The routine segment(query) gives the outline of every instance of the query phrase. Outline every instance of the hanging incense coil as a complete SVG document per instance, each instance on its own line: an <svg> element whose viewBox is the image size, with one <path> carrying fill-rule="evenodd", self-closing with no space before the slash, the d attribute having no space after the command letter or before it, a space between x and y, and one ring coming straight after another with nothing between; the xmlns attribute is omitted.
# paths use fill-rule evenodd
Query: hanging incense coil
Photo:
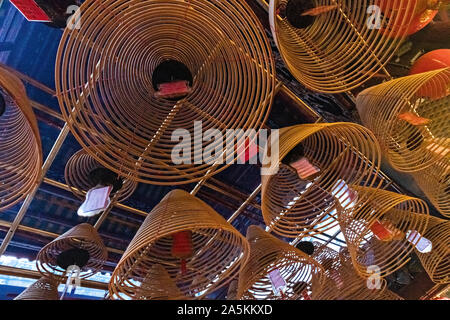
<svg viewBox="0 0 450 320"><path fill-rule="evenodd" d="M35 186L39 178L43 158L41 149L41 142L38 125L24 86L19 79L4 68L0 67L0 180L0 211L8 209L24 199Z"/></svg>
<svg viewBox="0 0 450 320"><path fill-rule="evenodd" d="M372 133L367 129L359 125L350 123L323 123L298 125L281 129L279 135L279 162L268 163L264 167L265 171L262 177L262 211L265 222L276 234L293 238L301 235L322 233L338 225L337 218L341 211L350 208L360 201L361 196L351 190L350 185L378 186L377 177L380 160L380 151L378 143ZM300 147L302 150L301 155L320 170L313 178L301 179L291 166L284 163L287 157Z"/></svg>
<svg viewBox="0 0 450 320"><path fill-rule="evenodd" d="M419 214L424 214L424 217L428 217L428 208L425 202L419 199L379 189L363 190L368 188L356 186L352 186L359 194L363 194L371 200L360 206L356 206L351 210L342 213L339 217L340 227L346 242L355 269L362 277L367 278L376 273L381 277L389 275L402 267L409 261L411 253L420 240L421 236L409 237L408 232L415 231L422 235L427 225L427 219L419 219ZM374 265L378 268L372 270Z"/></svg>
<svg viewBox="0 0 450 320"><path fill-rule="evenodd" d="M378 300L406 300L400 296L392 291L386 288L381 292L381 294L375 299Z"/></svg>
<svg viewBox="0 0 450 320"><path fill-rule="evenodd" d="M81 268L80 278L87 278L100 271L107 259L107 251L100 236L97 232L90 224L83 223L74 227L58 237L42 248L37 255L36 262L38 270L42 275L55 279L59 281L63 281L68 267L72 265L76 265Z"/></svg>
<svg viewBox="0 0 450 320"><path fill-rule="evenodd" d="M443 216L450 217L450 162L448 157L423 170L412 173L412 175L418 185L436 208Z"/></svg>
<svg viewBox="0 0 450 320"><path fill-rule="evenodd" d="M382 148L389 161L395 169L405 172L416 172L427 168L445 159L448 165L450 157L450 121L447 115L450 113L450 68L436 70L400 78L366 89L357 96L356 104L363 124L373 131L379 141Z"/></svg>
<svg viewBox="0 0 450 320"><path fill-rule="evenodd" d="M140 286L136 293L134 300L166 300L187 299L180 291L174 282L171 278L167 271L162 265L158 264L153 264L150 269Z"/></svg>
<svg viewBox="0 0 450 320"><path fill-rule="evenodd" d="M248 258L249 245L245 238L221 216L209 206L199 199L182 190L172 190L162 200L148 215L123 255L113 273L109 286L111 296L133 297L139 288L135 282L142 282L151 266L155 264L160 264L165 268L183 295L194 298L201 298L213 290L226 285L236 276L239 270L240 263L245 263ZM173 256L174 235L183 232L189 232L191 237L192 255L181 260L178 256ZM186 270L182 270L183 260Z"/></svg>
<svg viewBox="0 0 450 320"><path fill-rule="evenodd" d="M295 300L300 299L309 299L310 292L319 288L322 284L322 275L323 271L319 264L313 259L299 250L264 231L256 226L250 226L247 231L247 238L250 244L250 258L246 264L242 266L239 278L238 293L237 298L240 299L274 300L283 299ZM274 271L280 275L285 285L285 289L284 293L280 294L275 293L270 275Z"/></svg>
<svg viewBox="0 0 450 320"><path fill-rule="evenodd" d="M45 277L42 277L27 288L13 300L59 300L58 292L57 287L58 289L58 283L53 279Z"/></svg>
<svg viewBox="0 0 450 320"><path fill-rule="evenodd" d="M342 266L345 266L348 271L347 275L351 273L351 268L348 268L348 264L343 264L337 251L334 250L314 240L313 244L314 246L314 253L310 256L322 266L325 278L323 287L312 291L312 295L313 299L322 300L337 298L344 287L344 280L347 280L345 284L349 287L345 287L346 292L351 293L361 287L361 279L358 277L349 277L343 278L342 273L343 269Z"/></svg>
<svg viewBox="0 0 450 320"><path fill-rule="evenodd" d="M230 282L227 292L226 300L237 300L238 282L238 280L234 280Z"/></svg>
<svg viewBox="0 0 450 320"><path fill-rule="evenodd" d="M312 292L312 299L317 300L375 300L380 299L385 292L387 283L383 278L379 279L379 289L369 289L367 281L358 275L349 261L342 259L342 255L336 251L324 245L314 242L316 248L312 258L321 264L324 271L324 282L323 286ZM388 294L383 297L388 299Z"/></svg>
<svg viewBox="0 0 450 320"><path fill-rule="evenodd" d="M220 166L216 171L210 169L224 160L221 152L203 161L196 147L209 147L202 151L213 150L224 145L219 138L210 143L201 140L200 134L214 128L224 136L226 129L259 129L265 121L273 99L275 84L274 65L270 44L258 19L249 6L241 0L217 1L193 0L188 1L170 0L166 1L106 0L101 2L90 0L84 2L80 9L83 15L80 29L65 30L57 53L56 70L56 91L63 116L77 140L100 164L120 175L130 174L130 178L140 182L163 185L178 185L200 180L226 168L236 158L235 149L227 150L227 165ZM155 96L158 81L165 81L164 69L175 79L186 81L190 87L189 94L176 101ZM173 161L172 152L175 146L184 146L194 152L179 154L177 160ZM194 121L202 121L202 128L194 132ZM182 141L177 134L184 134L189 136Z"/></svg>
<svg viewBox="0 0 450 320"><path fill-rule="evenodd" d="M323 289L315 294L313 290L312 299L317 300L403 300L399 296L387 289L387 283L385 279L381 278L379 280L379 288L370 289L368 286L367 281L359 277L355 271L350 267L341 265L334 274L325 276L324 284L322 287Z"/></svg>
<svg viewBox="0 0 450 320"><path fill-rule="evenodd" d="M134 181L125 177L120 177L115 173L103 167L88 153L83 149L75 153L68 161L65 168L65 179L73 194L83 201L86 191L88 191L103 179L94 177L98 173L107 176L105 180L111 183L113 187L111 195L114 195L117 202L123 201L133 194L137 187L137 182Z"/></svg>
<svg viewBox="0 0 450 320"><path fill-rule="evenodd" d="M384 67L396 51L406 35L405 28L410 25L414 17L410 14L405 14L405 9L407 12L419 10L427 0L420 0L415 3L410 0L394 0L387 3L383 0L360 0L346 1L324 0L271 0L269 7L269 16L273 38L286 65L294 77L306 87L316 91L330 93L338 93L348 91L359 86L373 77L385 72ZM395 9L383 12L383 6L387 9ZM380 12L380 20L375 19Z"/></svg>
<svg viewBox="0 0 450 320"><path fill-rule="evenodd" d="M319 263L320 263L324 271L324 274L330 275L331 273L342 265L347 265L349 264L342 260L340 254L336 251L329 247L323 244L313 240L314 251L311 257Z"/></svg>
<svg viewBox="0 0 450 320"><path fill-rule="evenodd" d="M432 247L431 252L426 253L422 253L416 249L415 251L428 275L433 282L440 284L450 283L450 220L445 220L430 216L429 219L427 228L422 236L432 242ZM428 220L428 216L421 215L419 219Z"/></svg>

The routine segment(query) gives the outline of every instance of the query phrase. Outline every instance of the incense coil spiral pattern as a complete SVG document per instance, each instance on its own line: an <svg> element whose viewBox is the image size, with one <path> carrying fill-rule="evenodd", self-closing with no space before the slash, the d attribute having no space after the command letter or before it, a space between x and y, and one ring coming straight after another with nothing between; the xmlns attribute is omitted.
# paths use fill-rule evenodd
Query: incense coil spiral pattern
<svg viewBox="0 0 450 320"><path fill-rule="evenodd" d="M232 280L230 283L227 291L226 300L237 300L238 282L238 280L234 279L236 280Z"/></svg>
<svg viewBox="0 0 450 320"><path fill-rule="evenodd" d="M54 279L43 277L38 280L25 289L21 294L14 298L14 300L59 300L57 288L58 288L58 283Z"/></svg>
<svg viewBox="0 0 450 320"><path fill-rule="evenodd" d="M162 200L148 215L126 250L114 271L109 286L110 295L120 299L134 296L139 287L136 283L143 280L152 264L160 264L165 268L183 295L197 299L201 298L213 290L226 285L238 274L240 264L247 261L249 253L249 245L246 239L221 216L209 206L199 199L182 190L172 190ZM172 256L173 235L183 231L190 231L192 242L192 256L186 259L186 272L181 272L181 262L179 258Z"/></svg>
<svg viewBox="0 0 450 320"><path fill-rule="evenodd" d="M311 257L321 264L324 271L324 282L323 286L312 292L312 299L317 300L368 300L389 299L388 295L383 295L386 291L387 281L381 278L378 289L369 289L366 280L360 277L355 271L351 263L336 251L324 245L314 242L315 250Z"/></svg>
<svg viewBox="0 0 450 320"><path fill-rule="evenodd" d="M321 287L323 279L322 277L323 271L320 265L313 259L294 247L284 242L264 231L256 226L250 226L247 231L247 238L250 244L250 257L247 263L241 267L239 276L238 293L237 298L245 300L249 299L254 300L272 300L285 299L294 300L305 299L304 294L308 294L312 291L317 290ZM273 270L278 270L286 285L286 290L283 295L275 295L269 275Z"/></svg>
<svg viewBox="0 0 450 320"><path fill-rule="evenodd" d="M427 228L422 236L432 242L432 251L427 253L422 253L415 249L415 251L428 275L433 282L440 284L450 283L450 220L445 220L430 216ZM421 219L426 220L427 216L420 216Z"/></svg>
<svg viewBox="0 0 450 320"><path fill-rule="evenodd" d="M40 250L37 256L36 261L37 269L42 275L56 280L62 282L66 276L66 270L58 265L58 256L65 251L75 248L85 250L89 253L89 259L86 264L81 269L80 278L87 278L98 272L106 262L108 254L101 238L97 232L90 224L82 223L72 228L49 243Z"/></svg>
<svg viewBox="0 0 450 320"><path fill-rule="evenodd" d="M42 165L42 159L41 142L38 125L24 87L21 81L7 70L0 67L0 98L4 103L4 109L0 110L0 184L0 211L8 209L24 199L37 183Z"/></svg>
<svg viewBox="0 0 450 320"><path fill-rule="evenodd" d="M341 211L349 208L361 202L361 195L355 195L349 187L352 184L377 187L381 181L377 181L380 161L380 151L378 143L372 133L367 129L359 125L351 123L324 123L322 124L305 124L281 129L279 135L279 162L270 162L265 159L265 172L262 176L262 212L265 223L277 234L287 237L295 238L300 235L322 233L338 225L337 217ZM305 157L313 164L320 169L319 175L310 181L300 179L293 168L284 164L280 163L286 155L299 145L303 147Z"/></svg>
<svg viewBox="0 0 450 320"><path fill-rule="evenodd" d="M310 256L321 265L324 271L324 286L321 288L314 288L312 295L313 299L318 300L336 299L339 297L343 299L350 297L358 296L362 286L362 280L358 277L349 277L352 266L348 259L343 259L340 251L339 253L325 245L313 240L314 250ZM347 270L348 268L347 276L343 279L341 274L343 270ZM346 293L343 296L342 288L345 288ZM344 284L344 279L345 281L345 287Z"/></svg>
<svg viewBox="0 0 450 320"><path fill-rule="evenodd" d="M134 300L168 300L187 299L180 291L168 273L162 265L158 264L153 264L141 284L135 295Z"/></svg>
<svg viewBox="0 0 450 320"><path fill-rule="evenodd" d="M348 91L359 86L384 69L385 64L389 61L405 37L402 28L391 27L393 23L398 26L408 26L412 20L412 16L396 10L389 11L389 16L382 15L380 25L388 28L376 28L368 25L372 18L376 18L376 13L369 11L375 5L381 5L382 0L309 0L298 1L286 0L270 0L269 16L271 23L272 34L282 57L287 67L295 78L305 86L316 91L328 93L338 93ZM303 5L311 4L309 9L327 6L335 6L332 10L325 12L313 17L310 25L297 28L290 23L287 16L280 15L280 9L288 7L289 2L299 2ZM419 7L427 0L421 0L416 4L409 0L393 0L384 5L411 10L413 6Z"/></svg>
<svg viewBox="0 0 450 320"><path fill-rule="evenodd" d="M196 138L210 129L218 129L223 135L226 129L259 129L266 120L273 98L275 84L274 65L270 44L258 19L247 4L241 0L218 1L192 0L188 1L170 0L166 1L110 0L95 1L89 0L82 4L83 19L80 30L65 28L57 55L56 68L56 91L63 116L77 140L101 165L120 174L131 173L131 178L140 182L163 185L178 185L200 180L226 168L235 157L235 150L226 150L227 162L215 171L211 169L216 159L198 162L198 157L202 155L195 150L183 159L186 163L176 163L172 161L172 151L175 146L187 146L193 150L193 142L199 147L207 146L213 150L223 145L217 138L211 143L190 141L193 133ZM184 98L175 102L156 97L152 81L153 72L163 61L174 60L185 65L193 75L192 91ZM175 129L181 129L176 132L189 134L189 141L172 141ZM202 121L201 133L194 133L194 121Z"/></svg>
<svg viewBox="0 0 450 320"><path fill-rule="evenodd" d="M450 110L450 68L446 68L395 79L367 89L360 93L357 97L356 104L363 124L373 131L377 137L383 150L392 166L400 171L413 173L428 168L436 163L444 160L449 164L450 148L450 121L448 117ZM413 119L405 118L409 116Z"/></svg>
<svg viewBox="0 0 450 320"><path fill-rule="evenodd" d="M404 266L410 260L410 255L420 240L427 226L427 219L420 219L422 213L424 217L428 217L428 207L423 200L379 189L364 190L364 187L353 186L354 190L364 195L371 200L364 205L356 207L339 215L339 223L344 237L355 269L362 277L367 278L375 273L382 277L389 275ZM414 236L408 240L408 232L417 231L420 235ZM377 266L377 270L372 270L370 266Z"/></svg>
<svg viewBox="0 0 450 320"><path fill-rule="evenodd" d="M325 276L323 289L315 294L313 293L312 299L317 300L399 300L395 295L389 295L386 279L381 278L379 279L380 283L378 289L369 289L365 280L359 277L351 267L341 265L332 275Z"/></svg>
<svg viewBox="0 0 450 320"><path fill-rule="evenodd" d="M394 292L386 288L386 289L383 290L380 295L379 294L376 300L406 300Z"/></svg>
<svg viewBox="0 0 450 320"><path fill-rule="evenodd" d="M95 186L89 178L89 174L95 169L103 167L88 153L83 149L75 153L68 161L65 168L65 180L74 195L83 200L86 192ZM122 188L114 194L114 199L118 202L124 201L133 194L137 187L137 182L134 181L125 177L120 177L125 179Z"/></svg>
<svg viewBox="0 0 450 320"><path fill-rule="evenodd" d="M418 185L436 208L442 215L450 218L450 162L448 157L423 170L417 172L413 172L412 175Z"/></svg>

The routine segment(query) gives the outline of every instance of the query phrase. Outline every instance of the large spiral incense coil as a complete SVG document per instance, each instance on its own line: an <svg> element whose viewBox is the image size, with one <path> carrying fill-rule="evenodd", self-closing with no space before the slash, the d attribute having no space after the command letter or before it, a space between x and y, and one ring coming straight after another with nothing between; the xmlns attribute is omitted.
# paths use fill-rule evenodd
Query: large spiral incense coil
<svg viewBox="0 0 450 320"><path fill-rule="evenodd" d="M408 26L414 18L412 14L404 14L420 8L428 0L420 0L416 2L409 0L344 0L270 0L269 15L273 37L286 65L294 77L305 86L316 91L330 93L337 93L351 90L359 86L377 74L384 71L384 67L400 45L406 34L404 28ZM315 8L323 12L318 14L307 12ZM380 20L376 21L379 13Z"/></svg>
<svg viewBox="0 0 450 320"><path fill-rule="evenodd" d="M235 279L230 282L227 292L226 300L236 300L237 296L238 284L238 280Z"/></svg>
<svg viewBox="0 0 450 320"><path fill-rule="evenodd" d="M450 68L436 70L400 78L366 89L358 95L356 102L358 110L364 125L371 129L377 137L383 150L393 167L400 171L409 172L417 172L445 159L449 164L450 148L450 121L448 117L450 110Z"/></svg>
<svg viewBox="0 0 450 320"><path fill-rule="evenodd" d="M324 271L324 285L317 290L313 290L312 295L312 299L317 300L373 300L394 299L387 291L386 282L383 278L379 279L379 287L372 289L368 287L368 282L357 274L350 262L346 259L338 252L324 245L314 242L315 250L311 257L321 264Z"/></svg>
<svg viewBox="0 0 450 320"><path fill-rule="evenodd" d="M450 162L448 157L425 169L417 172L411 173L419 187L423 190L425 194L440 213L446 217L450 217Z"/></svg>
<svg viewBox="0 0 450 320"><path fill-rule="evenodd" d="M379 288L370 289L367 285L367 281L359 277L355 271L350 267L341 265L334 273L325 276L324 281L323 289L316 292L313 291L312 298L314 300L392 300L390 299L397 300L395 297L389 296L389 293L386 293L387 287L386 279L380 278Z"/></svg>
<svg viewBox="0 0 450 320"><path fill-rule="evenodd" d="M65 168L65 179L73 194L80 199L84 199L85 193L95 186L95 179L92 178L93 173L97 170L107 170L96 161L86 150L82 149L75 153L68 161ZM118 186L116 191L116 184L113 184L113 188L112 192L115 196L116 201L119 202L126 200L135 190L137 186L137 182L121 177L116 177L114 182L118 181ZM114 172L112 176L116 175Z"/></svg>
<svg viewBox="0 0 450 320"><path fill-rule="evenodd" d="M338 252L316 241L313 242L314 250L310 256L322 266L325 278L324 279L324 286L320 288L315 288L312 293L313 299L320 300L334 299L339 297L343 299L352 298L359 295L363 287L363 282L361 278L357 276L348 260L343 260ZM343 271L346 271L345 276L342 275Z"/></svg>
<svg viewBox="0 0 450 320"><path fill-rule="evenodd" d="M182 190L172 190L163 199L148 215L123 255L113 273L109 286L110 295L121 298L133 297L139 289L138 283L143 281L152 265L159 264L165 268L183 295L194 298L201 298L212 290L226 285L238 274L240 263L244 263L248 260L249 245L246 239L221 216L209 206L199 199ZM191 252L182 259L174 253L177 243L178 236L188 233Z"/></svg>
<svg viewBox="0 0 450 320"><path fill-rule="evenodd" d="M349 185L378 186L377 177L380 160L380 151L378 143L372 133L367 129L359 125L351 123L324 123L299 125L281 129L279 135L279 161L265 161L264 172L262 179L262 211L265 223L277 234L288 237L294 238L301 235L322 233L339 225L336 219L342 210L348 209L360 202L361 196L350 190ZM289 165L284 163L287 156L300 147L302 151L301 155L320 170L312 179L301 179L295 170Z"/></svg>
<svg viewBox="0 0 450 320"><path fill-rule="evenodd" d="M38 271L43 275L59 281L62 281L66 275L69 266L76 265L81 269L80 278L87 278L98 272L102 267L107 259L107 251L100 236L90 224L84 223L76 226L69 230L52 241L41 249L38 254L36 260Z"/></svg>
<svg viewBox="0 0 450 320"><path fill-rule="evenodd" d="M377 296L376 300L406 300L400 296L392 291L386 288Z"/></svg>
<svg viewBox="0 0 450 320"><path fill-rule="evenodd" d="M342 265L348 265L347 261L342 261L340 254L336 251L329 247L323 244L313 240L314 251L310 256L319 263L320 263L324 271L324 274L330 275L333 271L337 269Z"/></svg>
<svg viewBox="0 0 450 320"><path fill-rule="evenodd" d="M42 162L41 141L37 122L22 82L17 77L1 67L0 68L0 181L0 211L6 210L24 199L34 186L39 178Z"/></svg>
<svg viewBox="0 0 450 320"><path fill-rule="evenodd" d="M139 290L136 291L136 295L133 300L166 300L187 299L180 291L176 285L173 280L163 266L159 264L153 264L150 269L140 286Z"/></svg>
<svg viewBox="0 0 450 320"><path fill-rule="evenodd" d="M426 253L422 253L415 249L415 251L428 275L433 282L440 284L450 283L450 220L445 220L430 216L427 228L422 236L432 242L432 247L431 252ZM426 220L428 216L421 216L421 219Z"/></svg>
<svg viewBox="0 0 450 320"><path fill-rule="evenodd" d="M301 251L264 231L256 226L250 226L247 231L247 238L250 244L250 258L247 263L241 267L241 271L239 276L238 293L238 299L276 300L281 299L297 300L309 297L311 291L317 290L321 287L323 278L322 277L323 270L317 262ZM277 294L273 288L273 281L270 277L271 272L275 272L280 275L285 284L284 292Z"/></svg>
<svg viewBox="0 0 450 320"><path fill-rule="evenodd" d="M428 218L428 208L425 202L419 199L379 189L364 190L364 187L352 186L359 193L371 198L369 202L342 213L339 217L340 226L356 271L363 277L367 278L375 273L382 277L389 275L402 267L409 261L411 253L419 242L427 226L427 219L419 219L419 213ZM409 232L414 232L420 233L415 236L409 236ZM376 271L373 266L377 267Z"/></svg>
<svg viewBox="0 0 450 320"><path fill-rule="evenodd" d="M66 28L59 47L56 64L56 89L62 113L76 139L101 164L120 175L130 174L130 178L141 182L164 185L177 185L196 181L214 174L212 168L224 161L221 150L226 151L227 164L236 159L235 148L230 148L218 137L202 140L202 133L209 134L215 128L224 138L226 129L259 129L265 121L272 102L275 83L274 66L270 45L260 22L247 4L240 0L219 1L191 0L187 1L89 0L81 5L82 21L80 29ZM187 82L192 90L178 101L155 96L159 79L165 78ZM172 151L177 152L175 146L189 148L189 152L179 152L177 161L172 161ZM194 121L202 121L200 128L194 132ZM225 169L226 165L222 165L215 172ZM185 134L182 141L178 134ZM212 157L205 157L209 150Z"/></svg>
<svg viewBox="0 0 450 320"><path fill-rule="evenodd" d="M14 300L59 300L58 293L58 283L54 279L43 277L38 280L25 289L21 294L14 298Z"/></svg>

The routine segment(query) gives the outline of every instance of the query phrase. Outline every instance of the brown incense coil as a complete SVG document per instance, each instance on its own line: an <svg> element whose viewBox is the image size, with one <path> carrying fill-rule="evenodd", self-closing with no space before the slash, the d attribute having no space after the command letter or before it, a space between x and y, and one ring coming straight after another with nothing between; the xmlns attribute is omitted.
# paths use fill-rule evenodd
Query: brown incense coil
<svg viewBox="0 0 450 320"><path fill-rule="evenodd" d="M346 254L342 255L336 251L324 245L314 242L315 249L312 257L321 264L324 270L324 285L320 287L312 292L312 299L317 300L376 300L386 291L386 280L380 279L380 285L379 289L369 289L367 281L358 275L351 264L347 259L342 259Z"/></svg>
<svg viewBox="0 0 450 320"><path fill-rule="evenodd" d="M141 284L136 292L135 300L166 300L187 299L180 291L168 273L162 265L158 264L153 264L150 268L148 273Z"/></svg>
<svg viewBox="0 0 450 320"><path fill-rule="evenodd" d="M445 220L430 216L427 228L422 236L432 242L432 251L428 253L422 253L415 249L415 251L428 275L433 282L440 284L450 283L450 220ZM421 216L420 219L427 220L427 216Z"/></svg>
<svg viewBox="0 0 450 320"><path fill-rule="evenodd" d="M58 237L42 248L37 255L36 262L38 270L42 275L62 281L66 275L66 271L67 267L73 264L77 264L81 268L80 278L88 278L100 270L107 259L107 251L100 236L97 232L90 224L83 223L74 227Z"/></svg>
<svg viewBox="0 0 450 320"><path fill-rule="evenodd" d="M162 185L178 185L200 180L226 168L235 157L235 149L227 150L227 165L220 166L217 171L211 170L217 158L201 161L193 145L201 135L194 133L194 121L202 121L201 133L213 128L219 130L224 137L226 129L259 129L266 120L273 98L275 84L274 65L270 44L258 19L246 2L240 0L218 1L192 0L188 1L170 0L165 1L153 0L144 1L132 0L88 0L80 6L83 17L80 29L65 30L57 53L56 70L56 90L63 116L77 140L90 155L107 168L120 174L129 173L131 178L141 182ZM187 68L191 78L192 90L187 96L177 101L155 97L156 68L169 61L177 61L185 67L176 68L177 72ZM192 152L182 155L188 164L172 162L172 151L176 145L189 147ZM211 142L205 141L196 144L213 150L224 145L218 138ZM175 135L176 141L171 141L176 128L189 135L189 141L180 139Z"/></svg>
<svg viewBox="0 0 450 320"><path fill-rule="evenodd" d="M363 123L374 132L383 150L393 167L400 171L409 172L417 172L433 165L440 161L444 161L449 165L450 147L450 121L448 115L450 111L450 68L446 68L396 79L370 88L365 90L358 95L356 104Z"/></svg>
<svg viewBox="0 0 450 320"><path fill-rule="evenodd" d="M330 275L330 272L337 269L344 264L340 258L340 256L338 252L334 250L323 244L313 240L314 251L311 257L319 263L320 263L324 271L324 273Z"/></svg>
<svg viewBox="0 0 450 320"><path fill-rule="evenodd" d="M386 288L381 293L376 299L377 300L403 300L405 299L401 297L392 291Z"/></svg>
<svg viewBox="0 0 450 320"><path fill-rule="evenodd" d="M352 264L351 256L349 251L348 248L349 247L341 247L339 251L339 255L340 263L343 264Z"/></svg>
<svg viewBox="0 0 450 320"><path fill-rule="evenodd" d="M231 281L228 288L227 295L226 299L229 300L235 300L237 299L238 281L239 280L235 280Z"/></svg>
<svg viewBox="0 0 450 320"><path fill-rule="evenodd" d="M380 289L369 289L367 285L367 281L359 277L355 271L350 267L341 265L339 268L329 275L326 275L322 289L316 292L313 290L312 299L317 300L377 300L382 298L385 292L387 283L382 277L380 280ZM390 296L386 295L386 299Z"/></svg>
<svg viewBox="0 0 450 320"><path fill-rule="evenodd" d="M83 200L86 192L96 186L90 178L90 174L96 169L103 168L92 156L83 149L75 153L68 161L65 168L65 179L71 190L74 195ZM117 202L125 201L136 189L138 183L126 177L120 177L117 179L125 179L122 186L118 191L114 193L114 188L112 195L114 194Z"/></svg>
<svg viewBox="0 0 450 320"><path fill-rule="evenodd" d="M419 199L379 189L363 190L368 188L356 186L351 186L360 194L365 194L365 197L370 198L369 202L342 213L339 218L340 227L345 238L352 261L357 272L363 277L368 277L376 273L384 277L398 270L408 262L415 246L420 240L419 236L407 240L407 232L413 229L422 235L427 225L427 219L419 219L419 214L424 214L424 217L428 217L428 208L425 202ZM377 270L372 270L373 266L378 266ZM390 232L383 231L387 229Z"/></svg>
<svg viewBox="0 0 450 320"><path fill-rule="evenodd" d="M27 288L13 300L59 300L58 293L58 283L53 279L45 277L42 277Z"/></svg>
<svg viewBox="0 0 450 320"><path fill-rule="evenodd" d="M309 294L313 289L321 287L323 270L317 262L299 250L264 231L256 226L250 226L247 231L247 238L250 244L250 258L246 264L242 266L239 276L238 295L238 299L248 299L269 300L288 299L293 300L305 298L304 293ZM275 295L269 275L273 270L278 270L286 285L286 290L283 295Z"/></svg>
<svg viewBox="0 0 450 320"><path fill-rule="evenodd" d="M305 86L316 91L331 93L337 93L351 90L359 86L371 78L384 72L384 66L391 58L404 38L401 28L389 28L388 32L385 27L377 28L369 28L368 24L375 15L366 13L370 6L380 4L380 0L358 0L346 1L324 0L270 0L269 15L273 37L287 67L295 78ZM390 16L382 15L380 25L389 27L389 23L406 27L411 23L412 15L404 14L400 11L392 11ZM301 16L306 10L324 6L333 6L333 9L315 16ZM413 6L412 1L408 0L392 0L389 4L396 8ZM293 13L295 17L293 22L289 15L290 11L289 6L296 3L304 9ZM420 0L417 6L427 0Z"/></svg>
<svg viewBox="0 0 450 320"><path fill-rule="evenodd" d="M450 162L448 157L425 169L417 172L411 173L419 186L424 192L429 199L442 215L450 218Z"/></svg>
<svg viewBox="0 0 450 320"><path fill-rule="evenodd" d="M313 288L312 298L316 300L319 299L319 300L323 299L328 295L337 296L342 288L342 281L339 271L338 273L339 268L343 265L339 258L338 252L332 249L321 243L314 241L313 243L314 247L314 251L311 257L321 265L323 269L324 275L324 283L323 287ZM359 281L357 284L359 289Z"/></svg>
<svg viewBox="0 0 450 320"><path fill-rule="evenodd" d="M315 234L322 233L338 225L337 218L342 209L346 209L360 202L361 195L352 198L353 192L348 188L351 184L378 187L377 174L379 169L380 157L379 145L371 132L367 129L359 125L350 123L325 123L321 124L304 124L281 129L279 135L279 159L283 159L292 150L301 146L305 157L315 166L321 170L312 180L302 180L291 166L282 163L278 168L279 162L266 164L264 168L266 172L262 177L262 211L265 223L277 234L293 238L303 234Z"/></svg>
<svg viewBox="0 0 450 320"><path fill-rule="evenodd" d="M248 258L249 245L245 238L221 216L209 206L199 199L182 190L172 190L162 200L148 215L126 250L113 273L109 286L110 295L126 297L133 297L138 288L134 282L140 282L146 277L149 267L156 263L163 266L183 294L189 297L201 298L212 290L224 286L236 276L239 270L240 263L245 263ZM186 264L186 271L182 270L182 260L178 257L172 255L173 243L173 236L182 232L190 232L192 241L192 255L185 258Z"/></svg>
<svg viewBox="0 0 450 320"><path fill-rule="evenodd" d="M38 180L42 164L42 160L41 141L39 133L38 124L27 96L25 88L19 79L8 71L0 66L0 129L1 127L0 137L0 212L13 206L25 198L29 192L33 189Z"/></svg>

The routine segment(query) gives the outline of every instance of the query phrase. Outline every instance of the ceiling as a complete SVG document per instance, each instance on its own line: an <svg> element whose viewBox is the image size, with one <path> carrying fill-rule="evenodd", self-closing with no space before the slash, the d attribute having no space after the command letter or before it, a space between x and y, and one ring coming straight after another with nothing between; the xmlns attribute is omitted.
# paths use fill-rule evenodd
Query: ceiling
<svg viewBox="0 0 450 320"><path fill-rule="evenodd" d="M62 31L40 23L28 22L8 1L4 1L0 8L0 63L20 72L39 123L44 159L48 157L64 125L57 99L54 95L54 72L56 55ZM35 196L25 213L4 254L34 260L39 250L56 236L83 222L95 223L99 216L88 219L77 216L76 211L81 203L67 188L64 176L65 164L74 153L82 148L70 133L64 140L57 154ZM332 95L320 94L307 90L296 81L285 67L272 40L277 68L277 78L283 85L276 96L267 124L271 128L278 128L296 124L320 121L358 121L351 95ZM240 213L232 223L235 228L245 235L247 227L252 224L264 225L260 208L260 194L256 192L253 199L240 209L243 204L260 184L260 168L256 165L234 165L206 180L196 195L210 205L226 219L230 218L238 209ZM100 227L99 232L109 250L108 262L104 268L103 272L111 272L147 214L174 187L140 184L134 194L120 205L115 206ZM0 240L5 237L23 204L19 204L0 214ZM396 176L388 165L383 165L387 172L393 173L396 181L390 186L391 190L422 196L415 186L405 182L406 177ZM265 27L267 35L270 37L266 10L255 0L247 0ZM345 245L338 231L318 237L324 242L329 242L336 246ZM223 288L212 294L210 298L223 298L227 288ZM190 192L196 184L189 184L177 187ZM400 186L409 184L408 191Z"/></svg>

